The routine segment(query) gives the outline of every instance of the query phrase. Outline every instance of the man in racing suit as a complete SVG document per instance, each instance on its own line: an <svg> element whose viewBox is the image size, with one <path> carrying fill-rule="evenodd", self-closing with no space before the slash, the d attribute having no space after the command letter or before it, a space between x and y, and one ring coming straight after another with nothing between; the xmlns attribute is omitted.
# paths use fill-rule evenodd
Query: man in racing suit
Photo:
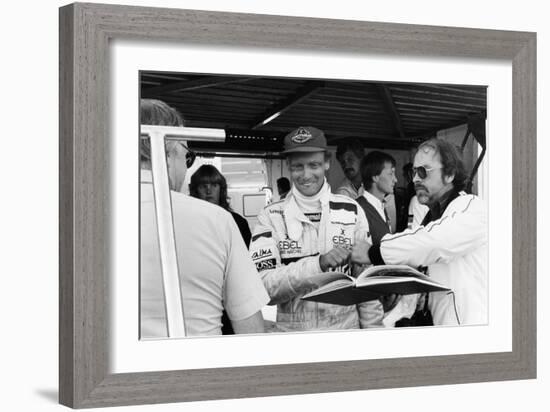
<svg viewBox="0 0 550 412"><path fill-rule="evenodd" d="M265 207L258 216L259 224L254 228L250 252L270 297L270 304L277 304L277 331L299 331L329 329L350 329L380 326L384 311L379 301L368 302L355 306L342 306L301 300L302 296L316 288L315 276L325 271L338 270L347 271L352 245L358 240L370 242L368 223L363 211L356 202L342 195L332 194L324 176L330 165L324 133L312 127L300 127L285 136L285 152L293 186L285 199Z"/></svg>
<svg viewBox="0 0 550 412"><path fill-rule="evenodd" d="M428 275L438 282L452 289L452 293L440 292L430 293L428 303L435 325L484 324L488 322L487 269L488 250L487 243L487 220L485 203L476 196L463 192L467 178L459 151L451 143L438 139L431 139L421 144L414 160L413 174L416 192L419 202L428 206L429 210L421 225L417 228L391 235L385 235L377 247L360 241L355 245L351 258L352 262L363 264L405 264L415 267L427 267Z"/></svg>

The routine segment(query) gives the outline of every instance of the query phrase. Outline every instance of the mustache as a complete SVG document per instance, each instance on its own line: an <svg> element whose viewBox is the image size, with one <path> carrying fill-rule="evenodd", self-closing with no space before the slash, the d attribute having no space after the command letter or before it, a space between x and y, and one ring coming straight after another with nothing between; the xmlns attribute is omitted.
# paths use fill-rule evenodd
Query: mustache
<svg viewBox="0 0 550 412"><path fill-rule="evenodd" d="M427 191L426 187L420 184L416 184L414 187L415 191L420 190L418 189L422 189L426 191Z"/></svg>

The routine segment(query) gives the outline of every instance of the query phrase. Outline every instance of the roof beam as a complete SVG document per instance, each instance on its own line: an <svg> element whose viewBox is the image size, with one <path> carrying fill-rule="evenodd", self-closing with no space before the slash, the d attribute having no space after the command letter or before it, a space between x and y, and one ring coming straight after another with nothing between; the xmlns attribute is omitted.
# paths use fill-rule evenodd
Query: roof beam
<svg viewBox="0 0 550 412"><path fill-rule="evenodd" d="M175 82L160 86L143 89L142 94L144 97L149 96L158 96L166 93L170 93L193 90L223 85L233 83L237 83L249 81L251 78L238 78L223 76L206 76L195 79Z"/></svg>
<svg viewBox="0 0 550 412"><path fill-rule="evenodd" d="M435 137L439 131L449 129L463 125L468 123L468 119L466 115L465 117L455 120L451 121L446 124L436 128L432 128L414 136L414 138L421 139L425 139Z"/></svg>
<svg viewBox="0 0 550 412"><path fill-rule="evenodd" d="M376 149L387 150L391 149L400 150L408 150L417 146L420 142L416 140L404 139L397 136L393 137L381 135L378 136L360 137L360 139L364 147L370 149ZM336 138L333 136L327 138L329 146L336 146L341 139L348 137Z"/></svg>
<svg viewBox="0 0 550 412"><path fill-rule="evenodd" d="M402 121L390 91L389 87L383 84L378 84L377 86L383 101L385 107L388 113L392 119L394 123L396 130L399 134L402 139L406 138Z"/></svg>
<svg viewBox="0 0 550 412"><path fill-rule="evenodd" d="M300 88L293 94L287 97L282 101L266 111L266 112L256 118L251 124L250 129L255 130L263 126L290 109L291 108L304 100L324 86L324 82L320 81L308 81L304 86Z"/></svg>

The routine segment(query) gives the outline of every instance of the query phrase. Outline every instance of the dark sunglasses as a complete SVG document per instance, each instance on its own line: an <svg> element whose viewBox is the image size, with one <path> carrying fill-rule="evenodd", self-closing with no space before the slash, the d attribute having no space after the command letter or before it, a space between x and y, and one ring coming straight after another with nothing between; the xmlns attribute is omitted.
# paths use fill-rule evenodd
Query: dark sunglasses
<svg viewBox="0 0 550 412"><path fill-rule="evenodd" d="M420 179L424 179L427 177L428 173L432 171L437 169L441 169L443 167L437 167L427 168L424 166L421 166L417 167L413 167L412 170L412 177L414 178L415 175L418 175Z"/></svg>
<svg viewBox="0 0 550 412"><path fill-rule="evenodd" d="M181 142L179 142L186 150L187 151L185 157L186 155L186 167L189 168L192 166L196 158L196 153L190 149L189 150L188 146Z"/></svg>

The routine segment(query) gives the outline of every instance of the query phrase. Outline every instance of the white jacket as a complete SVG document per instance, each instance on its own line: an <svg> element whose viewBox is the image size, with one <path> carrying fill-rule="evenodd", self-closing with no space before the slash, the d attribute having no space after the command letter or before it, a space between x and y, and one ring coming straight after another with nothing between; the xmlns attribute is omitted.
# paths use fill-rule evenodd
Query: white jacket
<svg viewBox="0 0 550 412"><path fill-rule="evenodd" d="M306 301L299 299L304 295L316 287L311 278L322 272L319 262L319 255L327 252L337 245L351 248L356 239L370 240L368 223L361 207L354 201L342 195L335 195L328 191L321 199L322 210L319 232L298 207L292 192L283 200L269 205L262 210L258 216L259 224L254 228L250 250L251 255L271 299L270 304L277 304L277 326L279 330L345 329L375 326L381 326L383 311L381 304L377 301L364 303L357 306L342 306Z"/></svg>
<svg viewBox="0 0 550 412"><path fill-rule="evenodd" d="M484 324L488 322L487 291L488 276L487 269L488 252L487 239L488 227L485 203L475 195L468 195L463 192L450 202L440 219L433 221L426 225L399 233L383 236L380 246L381 257L386 264L406 264L413 267L428 266L428 276L453 290L454 296L442 292L430 294L430 307L435 325L464 324Z"/></svg>

